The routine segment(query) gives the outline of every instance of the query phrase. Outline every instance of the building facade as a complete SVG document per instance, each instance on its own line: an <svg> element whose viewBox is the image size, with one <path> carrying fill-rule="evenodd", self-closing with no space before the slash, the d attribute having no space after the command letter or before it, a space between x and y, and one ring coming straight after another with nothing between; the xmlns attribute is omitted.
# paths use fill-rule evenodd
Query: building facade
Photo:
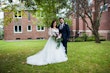
<svg viewBox="0 0 110 73"><path fill-rule="evenodd" d="M110 40L110 0L108 0L109 2L108 1L107 7L105 11L103 11L100 23L99 31L99 35L105 39L108 40ZM93 33L89 30L91 29L88 29L87 25L85 23L80 16L78 22L77 20L74 13L73 14L72 12L70 17L72 18L72 28L73 36L75 36L75 33L77 29L79 32L79 36L84 32L86 32L88 35L89 36L93 35L91 34ZM86 17L86 19L89 24L90 27L91 25L90 20ZM78 23L78 27L77 25Z"/></svg>
<svg viewBox="0 0 110 73"><path fill-rule="evenodd" d="M10 17L12 17L12 19L11 23L7 23L4 27L4 39L7 40L22 40L33 39L31 40L40 39L47 39L48 37L48 29L44 26L40 26L40 23L39 26L36 18L37 17L34 17L31 13L27 11L22 11L24 12L20 11L15 11L17 12L12 12L10 13ZM4 15L4 23L6 23L5 20L9 16L9 12L5 12Z"/></svg>

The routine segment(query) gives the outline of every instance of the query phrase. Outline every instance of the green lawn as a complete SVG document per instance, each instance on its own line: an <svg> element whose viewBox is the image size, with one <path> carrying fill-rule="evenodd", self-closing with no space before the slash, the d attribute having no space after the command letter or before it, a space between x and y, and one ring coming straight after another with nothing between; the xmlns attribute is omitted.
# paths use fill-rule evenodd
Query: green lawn
<svg viewBox="0 0 110 73"><path fill-rule="evenodd" d="M36 53L41 50L44 46L46 42L45 40L41 40L37 41L38 40L31 41L32 40L28 41L13 41L9 42L4 41L0 41L0 73L110 73L110 41L105 41L100 44L97 44L93 42L69 42L68 45L68 56L69 60L66 62L54 64L52 64L44 66L32 66L25 63L27 57Z"/></svg>

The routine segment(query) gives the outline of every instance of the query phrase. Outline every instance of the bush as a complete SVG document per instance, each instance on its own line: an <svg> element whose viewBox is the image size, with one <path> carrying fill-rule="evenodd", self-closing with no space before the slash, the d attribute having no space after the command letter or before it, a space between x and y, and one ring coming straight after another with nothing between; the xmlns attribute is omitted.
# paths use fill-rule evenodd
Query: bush
<svg viewBox="0 0 110 73"><path fill-rule="evenodd" d="M4 36L4 32L2 31L0 31L0 40L2 40Z"/></svg>
<svg viewBox="0 0 110 73"><path fill-rule="evenodd" d="M83 42L83 39L80 37L79 37L75 39L75 42Z"/></svg>
<svg viewBox="0 0 110 73"><path fill-rule="evenodd" d="M95 37L92 35L93 36L89 36L87 39L87 41L95 41Z"/></svg>
<svg viewBox="0 0 110 73"><path fill-rule="evenodd" d="M95 41L95 38L93 34L92 36L88 37L87 40L88 41ZM101 36L100 37L100 41L106 41L106 39Z"/></svg>
<svg viewBox="0 0 110 73"><path fill-rule="evenodd" d="M94 35L88 37L85 32L84 34L83 32L82 36L75 39L75 42L79 42L90 41L95 41L95 39ZM106 41L106 39L104 37L100 36L100 41Z"/></svg>
<svg viewBox="0 0 110 73"><path fill-rule="evenodd" d="M86 33L83 33L81 38L82 38L83 41L87 41L88 36L87 35Z"/></svg>

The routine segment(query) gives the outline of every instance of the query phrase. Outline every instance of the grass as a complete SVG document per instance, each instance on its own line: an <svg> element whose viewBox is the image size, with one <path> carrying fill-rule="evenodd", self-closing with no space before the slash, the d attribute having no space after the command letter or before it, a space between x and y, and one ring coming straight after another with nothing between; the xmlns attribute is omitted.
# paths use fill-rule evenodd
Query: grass
<svg viewBox="0 0 110 73"><path fill-rule="evenodd" d="M36 41L38 40L33 41L29 40L31 41L9 41L11 42L4 41L0 41L0 73L110 73L110 41L105 41L100 44L97 44L93 42L69 42L68 45L68 56L69 60L66 62L61 63L51 64L44 66L35 66L29 65L25 63L27 57L36 53L42 49L46 43L46 40L42 40Z"/></svg>

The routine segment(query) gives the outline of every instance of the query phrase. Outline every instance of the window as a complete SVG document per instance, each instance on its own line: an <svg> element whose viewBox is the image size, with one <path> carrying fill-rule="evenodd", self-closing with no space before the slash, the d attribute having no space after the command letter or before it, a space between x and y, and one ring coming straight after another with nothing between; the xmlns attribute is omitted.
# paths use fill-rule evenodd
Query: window
<svg viewBox="0 0 110 73"><path fill-rule="evenodd" d="M21 18L22 16L22 15L21 11L16 11L14 14L15 17L17 18Z"/></svg>
<svg viewBox="0 0 110 73"><path fill-rule="evenodd" d="M43 12L38 12L37 15L39 17L43 17Z"/></svg>
<svg viewBox="0 0 110 73"><path fill-rule="evenodd" d="M20 38L16 38L16 40L20 40Z"/></svg>
<svg viewBox="0 0 110 73"><path fill-rule="evenodd" d="M37 31L45 31L45 27L43 26L37 26Z"/></svg>
<svg viewBox="0 0 110 73"><path fill-rule="evenodd" d="M41 26L41 30L44 30L44 26Z"/></svg>
<svg viewBox="0 0 110 73"><path fill-rule="evenodd" d="M107 11L108 11L108 4L107 4L100 6L100 11L104 11L102 12Z"/></svg>
<svg viewBox="0 0 110 73"><path fill-rule="evenodd" d="M40 12L40 17L43 17L43 12Z"/></svg>
<svg viewBox="0 0 110 73"><path fill-rule="evenodd" d="M45 38L41 37L38 37L35 39L39 40L43 40Z"/></svg>
<svg viewBox="0 0 110 73"><path fill-rule="evenodd" d="M22 30L21 25L15 25L14 28L14 33L22 33Z"/></svg>
<svg viewBox="0 0 110 73"><path fill-rule="evenodd" d="M32 26L30 25L27 26L27 31L32 31Z"/></svg>
<svg viewBox="0 0 110 73"><path fill-rule="evenodd" d="M21 17L21 11L18 11L18 17Z"/></svg>
<svg viewBox="0 0 110 73"><path fill-rule="evenodd" d="M40 26L37 26L37 30L40 30Z"/></svg>
<svg viewBox="0 0 110 73"><path fill-rule="evenodd" d="M26 39L31 40L33 38L28 38Z"/></svg>

